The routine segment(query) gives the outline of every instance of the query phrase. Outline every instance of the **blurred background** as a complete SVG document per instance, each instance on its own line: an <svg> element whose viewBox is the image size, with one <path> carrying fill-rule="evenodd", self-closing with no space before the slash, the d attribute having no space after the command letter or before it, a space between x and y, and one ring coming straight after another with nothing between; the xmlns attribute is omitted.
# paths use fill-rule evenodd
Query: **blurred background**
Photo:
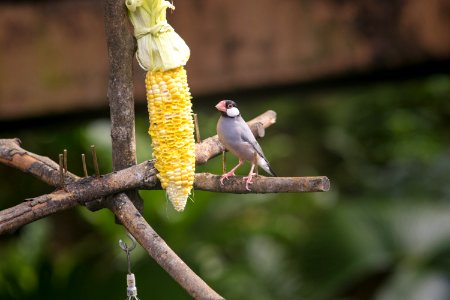
<svg viewBox="0 0 450 300"><path fill-rule="evenodd" d="M195 191L184 213L175 213L162 191L140 191L145 203L145 218L182 259L208 283L227 299L445 300L450 298L450 5L447 0L377 0L283 0L215 1L174 1L177 10L168 13L169 20L191 48L188 76L203 139L214 134L218 115L213 106L221 99L236 99L244 118L250 119L271 108L278 113L277 123L268 129L261 145L279 176L304 176L327 175L331 181L331 191L324 193L248 195L223 194ZM64 148L69 150L69 171L82 175L80 154L89 152L90 145L96 144L102 173L111 172L111 149L109 111L106 95L108 64L101 2L84 0L44 1L3 1L0 5L0 138L21 138L23 148L56 160ZM115 224L112 214L105 209L94 213L79 207L30 224L11 234L0 236L0 299L124 299L126 295L126 257L118 245L118 239L127 240L123 228ZM132 254L132 270L136 275L140 299L191 299L187 294L139 247ZM21 172L0 165L0 209L11 207L28 198L51 192L52 188ZM151 159L143 72L135 65L136 128L138 161ZM198 168L198 172L222 173L220 157ZM228 155L229 166L238 161ZM238 173L247 174L248 165Z"/></svg>

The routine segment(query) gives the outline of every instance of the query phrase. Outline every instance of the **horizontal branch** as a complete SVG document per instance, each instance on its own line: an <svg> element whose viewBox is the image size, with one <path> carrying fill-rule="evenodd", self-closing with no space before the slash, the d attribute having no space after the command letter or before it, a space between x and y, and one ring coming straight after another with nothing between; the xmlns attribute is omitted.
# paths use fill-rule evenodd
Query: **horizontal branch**
<svg viewBox="0 0 450 300"><path fill-rule="evenodd" d="M221 186L220 179L221 175L215 175L208 173L197 173L195 179L194 188L198 190L217 192L242 194L255 193L288 193L311 192L324 192L329 190L330 186L330 181L326 176L310 177L273 177L257 176L253 177L253 182L250 186L250 191L246 189L242 176L229 177Z"/></svg>
<svg viewBox="0 0 450 300"><path fill-rule="evenodd" d="M25 173L32 175L38 179L52 186L58 186L60 181L59 164L47 157L41 156L28 151L20 147L20 139L0 139L0 163L18 169ZM72 182L79 179L79 177L69 172L65 172L64 178L66 182Z"/></svg>
<svg viewBox="0 0 450 300"><path fill-rule="evenodd" d="M156 176L156 171L153 166L153 160L145 162L122 170L97 177L89 177L67 184L64 189L58 190L52 193L32 198L11 208L0 211L0 234L10 231L59 211L69 209L79 204L85 204L96 199L128 190L137 189L161 189L160 184ZM328 178L323 176L317 177L272 177L256 176L251 187L251 191L246 190L244 181L241 176L230 177L224 185L220 185L220 176L207 173L200 173L195 175L194 189L215 192L240 193L274 193L297 192L319 192L328 191L330 186Z"/></svg>

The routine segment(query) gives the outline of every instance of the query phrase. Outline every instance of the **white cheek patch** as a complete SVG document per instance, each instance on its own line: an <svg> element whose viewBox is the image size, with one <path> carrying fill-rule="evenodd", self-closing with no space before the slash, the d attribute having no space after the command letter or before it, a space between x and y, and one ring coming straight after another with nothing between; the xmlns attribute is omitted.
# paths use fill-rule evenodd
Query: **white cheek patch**
<svg viewBox="0 0 450 300"><path fill-rule="evenodd" d="M227 115L230 117L235 117L239 115L240 113L238 109L239 108L233 107L231 108L226 110Z"/></svg>

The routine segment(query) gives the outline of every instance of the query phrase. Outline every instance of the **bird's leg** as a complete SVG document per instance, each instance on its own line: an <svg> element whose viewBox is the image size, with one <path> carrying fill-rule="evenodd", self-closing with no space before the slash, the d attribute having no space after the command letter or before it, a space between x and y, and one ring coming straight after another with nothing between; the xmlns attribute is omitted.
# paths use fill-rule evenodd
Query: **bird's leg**
<svg viewBox="0 0 450 300"><path fill-rule="evenodd" d="M254 175L258 176L258 168L257 163L258 155L256 151L254 154L254 163L256 166L256 170L254 174Z"/></svg>
<svg viewBox="0 0 450 300"><path fill-rule="evenodd" d="M228 177L233 176L235 176L235 173L234 173L244 162L244 160L240 159L238 165L237 165L231 170L227 173L223 174L220 179L220 180L221 185L225 184L223 182L224 179L228 179Z"/></svg>
<svg viewBox="0 0 450 300"><path fill-rule="evenodd" d="M253 174L254 167L255 169L255 165L253 162L249 173L247 177L246 175L243 179L246 184L246 189L249 191L251 191L248 185L254 182L250 181L252 180L252 176L256 174L254 172Z"/></svg>

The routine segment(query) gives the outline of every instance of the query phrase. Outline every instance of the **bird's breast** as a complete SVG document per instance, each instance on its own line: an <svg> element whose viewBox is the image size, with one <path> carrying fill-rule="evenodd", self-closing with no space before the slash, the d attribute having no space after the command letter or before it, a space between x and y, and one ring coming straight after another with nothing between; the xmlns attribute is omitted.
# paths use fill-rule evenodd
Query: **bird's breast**
<svg viewBox="0 0 450 300"><path fill-rule="evenodd" d="M218 122L217 127L217 131L220 142L224 145L226 149L241 159L251 161L255 160L255 151L251 144L246 141L242 140L242 129L237 118L229 118L221 117Z"/></svg>

